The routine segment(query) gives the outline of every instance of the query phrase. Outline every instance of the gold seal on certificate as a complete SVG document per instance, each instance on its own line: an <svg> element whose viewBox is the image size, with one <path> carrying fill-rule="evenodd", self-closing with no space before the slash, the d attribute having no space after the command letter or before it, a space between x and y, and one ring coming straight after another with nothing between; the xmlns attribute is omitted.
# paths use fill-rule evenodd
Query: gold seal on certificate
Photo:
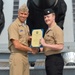
<svg viewBox="0 0 75 75"><path fill-rule="evenodd" d="M42 39L43 34L43 30L41 29L34 29L32 32L32 37L31 46L34 47L40 47L41 46L40 41L41 37Z"/></svg>

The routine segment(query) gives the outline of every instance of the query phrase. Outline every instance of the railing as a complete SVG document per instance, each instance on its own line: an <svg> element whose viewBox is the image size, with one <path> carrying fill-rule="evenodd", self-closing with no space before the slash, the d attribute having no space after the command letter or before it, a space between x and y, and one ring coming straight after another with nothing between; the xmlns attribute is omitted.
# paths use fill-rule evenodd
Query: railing
<svg viewBox="0 0 75 75"><path fill-rule="evenodd" d="M31 54L33 53L28 53L28 56L30 64L30 75L46 75L45 70L44 62L45 56L43 53L39 53L35 55ZM7 47L9 45L3 44L1 45L0 46L0 75L9 75L9 60L10 52ZM75 75L75 66L65 66L64 64L64 69L63 73L65 73L62 75ZM75 51L75 43L65 43L65 46L63 50L61 51Z"/></svg>

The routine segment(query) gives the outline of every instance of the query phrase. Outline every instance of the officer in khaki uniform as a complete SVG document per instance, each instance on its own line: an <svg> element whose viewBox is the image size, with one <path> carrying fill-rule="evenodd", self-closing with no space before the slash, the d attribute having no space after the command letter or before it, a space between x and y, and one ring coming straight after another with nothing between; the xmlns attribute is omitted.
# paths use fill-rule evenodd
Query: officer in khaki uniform
<svg viewBox="0 0 75 75"><path fill-rule="evenodd" d="M10 25L8 29L8 33L9 47L10 53L11 51L10 58L10 62L9 60L10 68L10 75L29 75L29 65L27 53L29 51L33 53L34 55L36 50L33 48L28 47L28 41L30 40L29 37L30 37L29 34L29 29L28 25L25 24L25 20L26 20L29 14L29 11L26 5L24 4L19 8L18 13L18 18Z"/></svg>
<svg viewBox="0 0 75 75"><path fill-rule="evenodd" d="M40 43L42 44L44 52L46 56L45 65L47 75L63 75L63 69L64 63L63 59L61 55L61 50L63 49L64 45L64 40L63 36L64 38L63 31L56 23L55 20L55 14L53 10L51 9L45 9L44 12L44 19L46 23L48 26L48 28L46 32L45 33L44 38L43 38L39 41L42 41Z"/></svg>

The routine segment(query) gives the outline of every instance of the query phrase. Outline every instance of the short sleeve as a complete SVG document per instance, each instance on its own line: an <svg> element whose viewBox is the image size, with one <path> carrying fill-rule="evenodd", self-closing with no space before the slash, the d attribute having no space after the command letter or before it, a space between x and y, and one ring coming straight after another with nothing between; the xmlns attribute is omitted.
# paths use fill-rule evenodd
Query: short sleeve
<svg viewBox="0 0 75 75"><path fill-rule="evenodd" d="M18 40L19 38L18 29L16 25L11 25L10 27L9 25L8 31L8 35L10 40L13 39L14 39Z"/></svg>
<svg viewBox="0 0 75 75"><path fill-rule="evenodd" d="M58 44L63 44L64 42L64 37L63 30L61 29L56 30L54 31L54 35L55 43Z"/></svg>

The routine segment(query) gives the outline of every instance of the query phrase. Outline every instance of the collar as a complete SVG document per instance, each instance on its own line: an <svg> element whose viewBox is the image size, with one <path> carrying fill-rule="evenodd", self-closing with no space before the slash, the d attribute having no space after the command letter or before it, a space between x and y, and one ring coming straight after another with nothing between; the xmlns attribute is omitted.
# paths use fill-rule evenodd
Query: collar
<svg viewBox="0 0 75 75"><path fill-rule="evenodd" d="M57 24L55 22L55 24L47 29L46 33L47 33L52 30L53 30L53 29Z"/></svg>
<svg viewBox="0 0 75 75"><path fill-rule="evenodd" d="M58 24L55 23L54 25L50 27L50 31L51 30Z"/></svg>
<svg viewBox="0 0 75 75"><path fill-rule="evenodd" d="M21 23L19 19L17 18L16 20L19 26L24 26L25 24L26 23Z"/></svg>

